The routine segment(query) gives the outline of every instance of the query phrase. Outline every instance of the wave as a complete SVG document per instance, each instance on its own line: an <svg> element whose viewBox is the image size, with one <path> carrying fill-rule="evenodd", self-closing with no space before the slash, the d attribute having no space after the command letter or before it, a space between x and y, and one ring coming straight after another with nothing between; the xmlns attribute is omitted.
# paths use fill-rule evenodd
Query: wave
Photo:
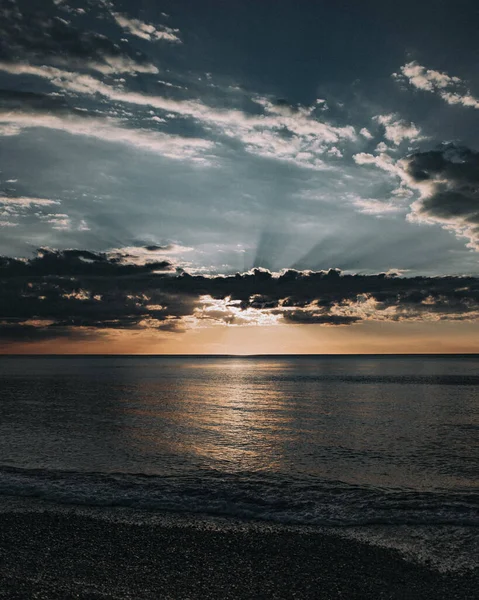
<svg viewBox="0 0 479 600"><path fill-rule="evenodd" d="M474 527L479 526L479 493L468 490L443 490L420 492L412 489L367 487L322 479L286 477L269 473L237 473L231 474L207 470L168 476L161 476L138 473L114 473L57 471L41 469L25 469L3 466L0 470L0 496L35 498L58 504L97 507L125 507L148 511L198 514L256 520L295 525L350 527L368 525L448 525Z"/></svg>

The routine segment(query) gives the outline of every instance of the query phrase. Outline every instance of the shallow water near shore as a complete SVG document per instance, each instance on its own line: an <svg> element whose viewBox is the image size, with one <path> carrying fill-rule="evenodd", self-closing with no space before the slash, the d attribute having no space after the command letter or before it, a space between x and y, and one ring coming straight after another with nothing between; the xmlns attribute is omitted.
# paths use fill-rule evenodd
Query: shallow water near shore
<svg viewBox="0 0 479 600"><path fill-rule="evenodd" d="M267 357L245 358L146 357L0 358L0 510L34 510L45 505L67 508L71 506L146 523L150 518L189 518L225 528L227 522L266 523L270 527L314 528L400 550L408 559L428 563L443 571L478 568L479 495L477 485L479 469L479 357Z"/></svg>

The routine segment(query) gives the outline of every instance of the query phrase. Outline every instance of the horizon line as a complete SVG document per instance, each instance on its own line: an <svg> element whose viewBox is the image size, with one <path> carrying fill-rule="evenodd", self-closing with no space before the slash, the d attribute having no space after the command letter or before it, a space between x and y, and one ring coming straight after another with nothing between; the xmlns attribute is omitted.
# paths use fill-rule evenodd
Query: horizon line
<svg viewBox="0 0 479 600"><path fill-rule="evenodd" d="M433 356L453 357L456 356L472 356L479 357L479 352L456 352L452 353L444 352L424 352L414 353L404 352L402 353L269 353L247 354L223 354L207 353L203 354L165 353L154 354L138 353L131 354L125 353L12 353L0 353L0 358L76 358L103 358L107 357L116 358L204 358L257 358L300 357L410 357Z"/></svg>

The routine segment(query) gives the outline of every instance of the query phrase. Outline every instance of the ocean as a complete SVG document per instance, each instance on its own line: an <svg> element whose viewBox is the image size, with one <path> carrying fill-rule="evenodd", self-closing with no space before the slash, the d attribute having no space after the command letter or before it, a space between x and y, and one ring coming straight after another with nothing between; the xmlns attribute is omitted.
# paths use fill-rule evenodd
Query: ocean
<svg viewBox="0 0 479 600"><path fill-rule="evenodd" d="M479 567L479 356L413 356L96 357L0 357L0 510L27 510L78 507L115 514L121 509L141 522L157 516L196 519L221 527L234 522L323 531L397 549L406 557L448 572Z"/></svg>

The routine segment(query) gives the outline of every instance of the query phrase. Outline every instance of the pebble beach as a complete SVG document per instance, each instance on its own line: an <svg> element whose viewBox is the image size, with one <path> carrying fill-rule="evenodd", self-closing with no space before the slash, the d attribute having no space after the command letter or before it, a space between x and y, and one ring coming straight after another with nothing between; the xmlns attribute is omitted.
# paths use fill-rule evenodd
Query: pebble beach
<svg viewBox="0 0 479 600"><path fill-rule="evenodd" d="M394 551L321 533L295 531L267 526L211 528L191 520L183 524L137 523L106 520L99 515L87 516L74 508L62 513L45 510L38 512L7 512L0 515L0 598L17 599L78 599L91 600L104 598L146 600L160 599L185 600L270 598L353 599L464 600L477 598L479 579L477 571L449 574L409 562Z"/></svg>

